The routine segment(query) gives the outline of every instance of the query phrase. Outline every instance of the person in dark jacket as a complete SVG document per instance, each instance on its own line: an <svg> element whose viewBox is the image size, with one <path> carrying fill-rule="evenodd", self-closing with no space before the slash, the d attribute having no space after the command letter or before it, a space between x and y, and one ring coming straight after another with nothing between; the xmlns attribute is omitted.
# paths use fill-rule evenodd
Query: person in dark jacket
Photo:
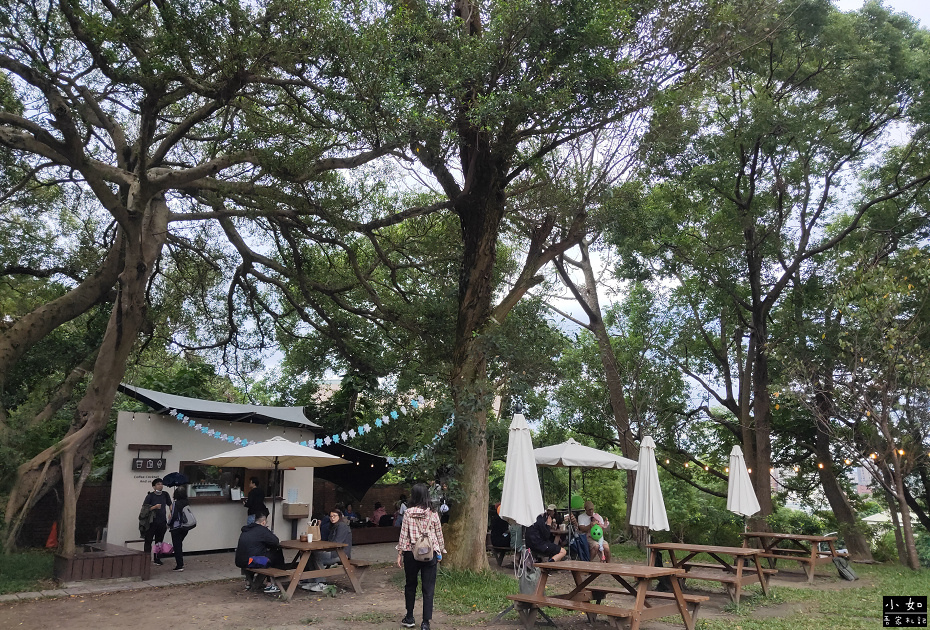
<svg viewBox="0 0 930 630"><path fill-rule="evenodd" d="M242 527L235 554L235 562L236 566L246 570L251 566L256 566L283 569L285 562L279 539L267 526L267 510L256 515L255 521ZM281 591L271 582L263 591L273 595ZM263 557L267 558L267 564L259 563L254 560ZM249 580L245 588L249 588Z"/></svg>
<svg viewBox="0 0 930 630"><path fill-rule="evenodd" d="M144 536L144 553L152 553L153 540L159 543L164 542L164 536L167 530L168 515L172 502L167 493L163 491L163 481L160 477L152 481L153 491L148 493L143 502L143 507L148 506L153 515L151 523ZM153 554L153 562L157 565L163 564L157 554Z"/></svg>
<svg viewBox="0 0 930 630"><path fill-rule="evenodd" d="M189 506L187 490L185 486L178 486L174 492L174 503L172 515L169 526L176 565L173 570L179 572L184 570L183 565L183 541L187 535L190 529L186 527L183 518L183 509Z"/></svg>
<svg viewBox="0 0 930 630"><path fill-rule="evenodd" d="M490 525L490 538L492 546L510 548L512 544L510 537L510 524L500 516L498 512L500 503L491 506L489 511Z"/></svg>
<svg viewBox="0 0 930 630"><path fill-rule="evenodd" d="M334 507L329 514L330 527L328 541L346 544L345 552L347 556L351 558L352 546L352 533L348 521L340 509ZM342 563L337 551L315 551L311 554L315 569L322 569L329 565ZM310 582L300 585L302 589L317 592L325 591L326 586L325 581L321 578L313 578Z"/></svg>
<svg viewBox="0 0 930 630"><path fill-rule="evenodd" d="M247 524L251 524L256 520L256 516L260 513L269 514L264 502L265 493L259 486L259 478L253 475L250 479L250 489L244 504L247 510Z"/></svg>
<svg viewBox="0 0 930 630"><path fill-rule="evenodd" d="M538 515L535 523L526 529L524 540L525 544L531 551L547 560L558 561L565 557L567 550L555 543L550 541L550 529L553 522L551 518L545 513Z"/></svg>

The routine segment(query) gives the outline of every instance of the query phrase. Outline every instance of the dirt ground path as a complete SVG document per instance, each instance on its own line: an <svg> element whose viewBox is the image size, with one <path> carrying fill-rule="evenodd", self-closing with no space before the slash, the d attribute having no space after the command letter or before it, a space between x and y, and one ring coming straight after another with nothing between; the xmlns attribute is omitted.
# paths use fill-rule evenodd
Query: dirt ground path
<svg viewBox="0 0 930 630"><path fill-rule="evenodd" d="M294 628L375 630L400 628L399 621L404 613L403 592L393 579L400 570L395 567L382 565L369 569L363 579L364 594L354 594L346 581L335 581L341 590L334 598L299 591L292 602L284 602L266 595L245 592L242 579L138 589L119 592L90 594L3 603L0 607L0 628L84 630L180 630L189 628L260 629L289 629ZM518 630L522 627L515 617L495 624L489 623L496 611L480 611L464 616L450 616L436 610L431 627L435 629L479 627L497 630ZM701 609L700 619L730 617L723 609L728 600L721 590ZM805 611L797 604L781 604L758 609L753 616L778 617ZM591 628L583 615L561 616L557 622L561 629ZM846 583L831 577L818 578L816 588L846 588ZM682 625L652 621L644 624L644 630L682 629ZM780 580L782 584L805 588L805 582L801 578ZM416 618L419 623L421 600L417 600ZM605 627L599 619L595 627Z"/></svg>

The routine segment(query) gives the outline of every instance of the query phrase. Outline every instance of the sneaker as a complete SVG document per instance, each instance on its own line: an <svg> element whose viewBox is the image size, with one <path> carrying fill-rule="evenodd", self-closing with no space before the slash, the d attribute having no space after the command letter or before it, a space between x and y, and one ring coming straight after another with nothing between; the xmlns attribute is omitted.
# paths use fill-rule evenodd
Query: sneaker
<svg viewBox="0 0 930 630"><path fill-rule="evenodd" d="M401 625L407 628L411 628L415 627L416 623L414 618L411 614L407 614L401 621Z"/></svg>
<svg viewBox="0 0 930 630"><path fill-rule="evenodd" d="M266 594L277 594L281 592L279 588L274 584L269 584L264 588L263 592Z"/></svg>
<svg viewBox="0 0 930 630"><path fill-rule="evenodd" d="M425 620L421 624L420 630L430 630L430 622Z"/></svg>
<svg viewBox="0 0 930 630"><path fill-rule="evenodd" d="M176 567L172 569L173 571L180 572L184 571L184 568L182 567Z"/></svg>
<svg viewBox="0 0 930 630"><path fill-rule="evenodd" d="M246 591L250 591L252 586L251 581L252 580L246 580L245 583L245 589Z"/></svg>
<svg viewBox="0 0 930 630"><path fill-rule="evenodd" d="M305 590L313 592L323 592L327 590L328 584L324 583L313 583L309 584L300 586Z"/></svg>
<svg viewBox="0 0 930 630"><path fill-rule="evenodd" d="M156 558L153 561L154 564L162 567L163 563L160 559Z"/></svg>

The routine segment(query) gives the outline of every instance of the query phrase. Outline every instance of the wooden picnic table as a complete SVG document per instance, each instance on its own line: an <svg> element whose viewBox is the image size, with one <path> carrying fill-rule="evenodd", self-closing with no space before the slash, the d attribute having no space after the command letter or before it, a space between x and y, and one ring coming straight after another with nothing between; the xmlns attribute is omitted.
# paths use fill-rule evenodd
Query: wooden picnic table
<svg viewBox="0 0 930 630"><path fill-rule="evenodd" d="M297 551L293 564L293 568L287 569L251 569L254 573L269 576L282 591L281 599L289 600L295 592L300 580L304 579L335 576L346 576L355 592L362 593L359 577L356 572L357 567L367 566L367 563L353 563L345 553L346 544L328 541L318 541L308 542L297 540L286 540L279 543L281 549L289 549ZM305 570L311 558L313 551L336 551L341 561L339 565L330 568ZM285 591L283 583L289 583Z"/></svg>
<svg viewBox="0 0 930 630"><path fill-rule="evenodd" d="M815 568L818 564L833 563L833 558L847 555L835 551L836 536L830 536L776 533L770 532L745 532L740 534L743 538L743 547L750 547L751 540L762 552L759 556L767 559L770 567L775 568L778 559L797 561L802 566L808 578L808 583L813 583L815 572ZM828 545L829 551L820 551L819 546L820 542Z"/></svg>
<svg viewBox="0 0 930 630"><path fill-rule="evenodd" d="M629 619L630 630L638 630L641 621L674 615L680 615L687 630L694 630L694 619L701 602L706 601L708 597L683 595L678 579L685 571L679 568L578 561L563 561L537 564L542 573L535 593L527 595L521 594L508 595L508 599L518 602L517 609L527 630L532 630L539 607L554 607L585 612L592 624L597 615L604 615L613 626L619 628L619 619ZM576 587L566 594L546 596L545 592L548 576L558 571L570 571ZM650 580L668 577L672 585L672 593L662 593L649 590ZM631 596L634 600L625 606L601 603L607 595ZM608 585L591 583L601 576L613 578L614 582Z"/></svg>
<svg viewBox="0 0 930 630"><path fill-rule="evenodd" d="M688 571L682 578L715 581L724 585L731 600L738 604L742 589L746 585L758 582L762 587L764 594L768 596L768 575L777 572L774 568L763 569L757 558L762 554L762 550L743 547L733 547L679 543L656 543L648 545L650 552L649 564L655 564L656 553L660 551L668 551L672 566ZM692 562L693 557L702 553L709 555L716 561L712 563ZM746 567L746 561L753 561L753 567ZM733 556L732 562L722 556Z"/></svg>

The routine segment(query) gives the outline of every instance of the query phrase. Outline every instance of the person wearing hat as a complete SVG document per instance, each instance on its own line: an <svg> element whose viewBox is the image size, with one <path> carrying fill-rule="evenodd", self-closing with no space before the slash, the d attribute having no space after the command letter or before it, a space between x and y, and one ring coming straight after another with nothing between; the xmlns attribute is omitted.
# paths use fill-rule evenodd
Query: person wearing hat
<svg viewBox="0 0 930 630"><path fill-rule="evenodd" d="M550 524L551 538L552 542L560 545L565 544L563 537L567 537L565 532L559 530L563 520L561 515L557 513L557 509L555 504L548 504L546 510L546 515L547 519Z"/></svg>
<svg viewBox="0 0 930 630"><path fill-rule="evenodd" d="M580 514L574 524L580 532L587 534L590 555L592 561L598 561L609 562L611 557L609 545L605 539L606 533L609 527L609 522L594 511L594 503L589 500L584 502L584 512Z"/></svg>

